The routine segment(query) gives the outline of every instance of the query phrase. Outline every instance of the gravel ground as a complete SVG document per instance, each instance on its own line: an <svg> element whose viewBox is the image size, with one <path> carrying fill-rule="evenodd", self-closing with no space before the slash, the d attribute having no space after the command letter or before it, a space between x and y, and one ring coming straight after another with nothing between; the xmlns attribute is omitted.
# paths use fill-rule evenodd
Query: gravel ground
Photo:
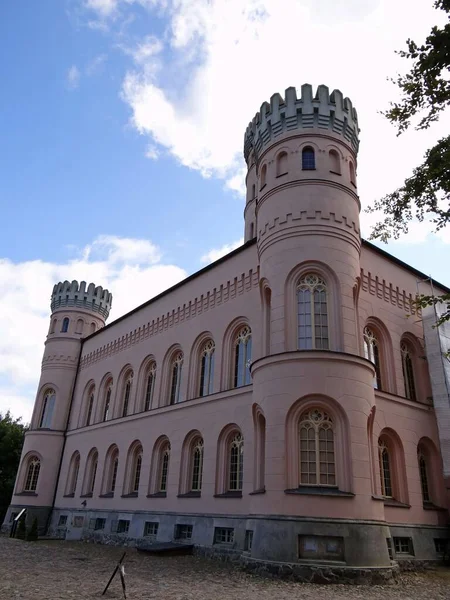
<svg viewBox="0 0 450 600"><path fill-rule="evenodd" d="M345 600L358 599L375 600L450 600L450 569L438 569L420 574L404 574L400 583L383 586L353 586L335 585L321 586L265 579L247 574L230 565L191 556L167 557L157 557L139 553L128 548L125 563L127 586L127 596L129 600L272 600ZM47 600L85 599L100 598L107 581L124 548L58 541L25 542L0 536L0 599ZM123 598L119 577L113 581L104 599Z"/></svg>

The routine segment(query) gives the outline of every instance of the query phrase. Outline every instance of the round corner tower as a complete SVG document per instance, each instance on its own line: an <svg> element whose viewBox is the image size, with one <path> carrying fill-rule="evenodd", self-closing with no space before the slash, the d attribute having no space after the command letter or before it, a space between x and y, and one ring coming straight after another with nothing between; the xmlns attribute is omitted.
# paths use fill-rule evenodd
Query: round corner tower
<svg viewBox="0 0 450 600"><path fill-rule="evenodd" d="M86 282L64 281L54 286L51 298L51 313L49 330L45 343L41 373L29 430L26 434L12 500L7 516L16 509L27 507L30 513L37 517L40 531L45 530L47 518L52 506L71 403L83 338L94 333L104 326L109 314L112 302L112 294L106 289L91 283L87 286Z"/></svg>

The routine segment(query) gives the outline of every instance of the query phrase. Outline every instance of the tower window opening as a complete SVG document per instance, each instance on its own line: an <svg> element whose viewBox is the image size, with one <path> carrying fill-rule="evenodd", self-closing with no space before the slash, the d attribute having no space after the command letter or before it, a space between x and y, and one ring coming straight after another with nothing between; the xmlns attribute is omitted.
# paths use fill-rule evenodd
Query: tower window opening
<svg viewBox="0 0 450 600"><path fill-rule="evenodd" d="M287 152L282 152L278 155L277 160L276 173L277 177L279 177L288 173L288 157Z"/></svg>
<svg viewBox="0 0 450 600"><path fill-rule="evenodd" d="M260 187L261 191L265 186L266 184L267 174L267 165L264 165L261 170L260 181Z"/></svg>
<svg viewBox="0 0 450 600"><path fill-rule="evenodd" d="M315 170L315 153L313 148L311 147L305 147L302 151L302 170Z"/></svg>
<svg viewBox="0 0 450 600"><path fill-rule="evenodd" d="M356 185L355 169L354 166L353 162L350 161L349 166L350 180L352 184Z"/></svg>
<svg viewBox="0 0 450 600"><path fill-rule="evenodd" d="M69 318L65 317L63 321L61 331L63 333L68 332L69 324Z"/></svg>
<svg viewBox="0 0 450 600"><path fill-rule="evenodd" d="M340 158L338 152L333 149L329 151L329 156L330 172L341 175L341 173Z"/></svg>

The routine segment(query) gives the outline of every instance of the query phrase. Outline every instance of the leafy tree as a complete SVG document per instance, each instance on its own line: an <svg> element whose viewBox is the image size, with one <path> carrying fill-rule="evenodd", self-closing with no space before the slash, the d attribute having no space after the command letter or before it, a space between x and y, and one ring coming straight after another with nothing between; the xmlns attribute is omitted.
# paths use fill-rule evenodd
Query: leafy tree
<svg viewBox="0 0 450 600"><path fill-rule="evenodd" d="M21 422L21 419L13 419L8 411L4 416L0 412L0 524L1 524L11 499L25 434L26 428Z"/></svg>
<svg viewBox="0 0 450 600"><path fill-rule="evenodd" d="M33 520L31 528L28 530L27 535L26 537L27 541L37 541L38 539L38 521L36 517Z"/></svg>
<svg viewBox="0 0 450 600"><path fill-rule="evenodd" d="M450 21L444 27L433 27L425 42L419 45L411 39L407 39L407 49L397 52L400 56L414 62L408 74L392 80L401 90L402 96L400 103L392 103L390 109L383 113L398 129L398 136L407 130L415 119L419 119L415 126L417 130L428 128L450 104ZM397 239L401 233L407 233L410 221L415 217L420 221L426 219L434 224L436 232L450 223L450 135L438 140L436 145L426 151L423 164L414 169L412 176L406 180L401 187L375 202L366 212L373 212L381 210L386 216L374 226L370 238L386 241L392 236ZM420 296L418 304L423 307L438 304L445 304L445 309L437 324L450 320L450 293L440 296ZM450 0L435 0L434 7L445 12L450 20Z"/></svg>

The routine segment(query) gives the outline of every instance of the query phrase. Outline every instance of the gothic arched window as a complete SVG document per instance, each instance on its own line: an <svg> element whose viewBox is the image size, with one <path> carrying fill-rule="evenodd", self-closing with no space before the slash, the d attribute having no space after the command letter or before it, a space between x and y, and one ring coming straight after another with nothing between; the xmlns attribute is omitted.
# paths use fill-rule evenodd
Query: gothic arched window
<svg viewBox="0 0 450 600"><path fill-rule="evenodd" d="M161 448L160 452L158 469L157 490L159 492L167 493L167 485L168 475L170 456L170 443L166 442Z"/></svg>
<svg viewBox="0 0 450 600"><path fill-rule="evenodd" d="M333 420L325 411L319 408L314 408L303 413L300 418L299 427L300 457L300 485L311 485L332 486L336 485L335 457L334 442Z"/></svg>
<svg viewBox="0 0 450 600"><path fill-rule="evenodd" d="M85 425L88 426L91 424L92 415L94 402L94 390L91 390L91 391L88 396L88 400L86 417L86 421Z"/></svg>
<svg viewBox="0 0 450 600"><path fill-rule="evenodd" d="M391 456L391 452L388 443L382 438L380 438L378 446L379 456L380 472L381 488L382 496L386 498L393 498L393 482L391 464L392 457Z"/></svg>
<svg viewBox="0 0 450 600"><path fill-rule="evenodd" d="M89 457L87 462L85 478L85 495L93 495L94 489L96 479L98 463L98 452L94 451Z"/></svg>
<svg viewBox="0 0 450 600"><path fill-rule="evenodd" d="M75 493L78 479L80 463L80 455L77 451L72 459L69 471L69 475L67 484L66 495L74 495Z"/></svg>
<svg viewBox="0 0 450 600"><path fill-rule="evenodd" d="M420 477L423 503L430 503L431 501L428 479L427 458L426 454L419 445L418 452L418 462Z"/></svg>
<svg viewBox="0 0 450 600"><path fill-rule="evenodd" d="M112 389L112 384L110 384L106 389L104 406L103 415L103 420L104 422L108 420L110 416L111 399Z"/></svg>
<svg viewBox="0 0 450 600"><path fill-rule="evenodd" d="M142 461L142 447L138 447L135 451L133 457L132 465L132 469L131 492L134 493L138 493L139 489L140 477L141 473Z"/></svg>
<svg viewBox="0 0 450 600"><path fill-rule="evenodd" d="M240 387L251 383L251 376L250 372L252 349L252 338L251 329L247 326L245 326L240 329L235 338L234 343L234 366L233 387Z"/></svg>
<svg viewBox="0 0 450 600"><path fill-rule="evenodd" d="M40 421L39 422L39 428L50 428L52 423L52 417L53 415L56 396L54 389L48 389L44 394Z"/></svg>
<svg viewBox="0 0 450 600"><path fill-rule="evenodd" d="M243 469L244 447L244 439L241 433L237 433L229 440L228 449L228 491L242 491L243 483Z"/></svg>
<svg viewBox="0 0 450 600"><path fill-rule="evenodd" d="M417 399L413 365L412 357L412 353L410 347L407 343L403 342L401 344L402 367L404 382L405 392L405 396L409 399L414 401Z"/></svg>
<svg viewBox="0 0 450 600"><path fill-rule="evenodd" d="M190 491L200 492L202 487L203 456L204 450L204 445L202 437L198 437L193 440L191 448L191 478Z"/></svg>
<svg viewBox="0 0 450 600"><path fill-rule="evenodd" d="M214 364L215 356L215 345L213 341L209 339L203 346L201 351L200 368L200 379L199 396L202 397L213 393Z"/></svg>
<svg viewBox="0 0 450 600"><path fill-rule="evenodd" d="M103 492L110 495L114 494L116 486L118 469L119 459L119 452L118 448L114 444L108 451L105 463L105 475Z"/></svg>
<svg viewBox="0 0 450 600"><path fill-rule="evenodd" d="M170 404L172 405L180 402L181 384L182 373L183 359L183 352L177 352L174 356L171 363L170 372Z"/></svg>
<svg viewBox="0 0 450 600"><path fill-rule="evenodd" d="M145 391L144 406L144 410L146 411L150 410L152 404L152 400L154 391L156 376L156 363L152 362L147 371L145 383Z"/></svg>
<svg viewBox="0 0 450 600"><path fill-rule="evenodd" d="M379 343L378 338L374 330L369 327L364 327L364 347L365 357L373 363L375 367L375 372L374 385L375 389L382 390L381 368L380 351L380 347Z"/></svg>
<svg viewBox="0 0 450 600"><path fill-rule="evenodd" d="M313 148L311 147L305 147L302 151L302 170L314 170L315 168L315 153Z"/></svg>
<svg viewBox="0 0 450 600"><path fill-rule="evenodd" d="M31 456L28 461L28 463L24 487L24 492L36 492L37 486L40 470L41 463L37 456Z"/></svg>
<svg viewBox="0 0 450 600"><path fill-rule="evenodd" d="M297 287L297 307L298 329L298 349L302 350L317 349L329 349L328 313L327 302L327 284L319 275L312 273L308 273L301 278Z"/></svg>

